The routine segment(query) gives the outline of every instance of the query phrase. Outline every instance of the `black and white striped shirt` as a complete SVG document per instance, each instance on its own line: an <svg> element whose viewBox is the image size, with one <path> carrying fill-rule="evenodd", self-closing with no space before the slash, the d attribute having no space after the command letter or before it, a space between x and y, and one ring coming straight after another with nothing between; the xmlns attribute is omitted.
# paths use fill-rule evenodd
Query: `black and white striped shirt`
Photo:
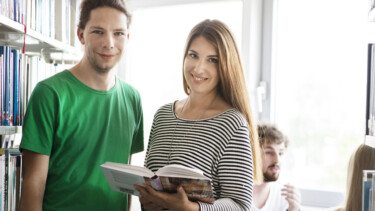
<svg viewBox="0 0 375 211"><path fill-rule="evenodd" d="M155 114L149 140L145 163L146 167L154 171L168 164L178 164L202 170L206 176L212 179L214 196L216 200L214 204L211 204L199 202L200 210L237 210L250 210L252 201L253 183L253 164L248 125L244 117L235 109L230 109L216 116L207 119L195 120L188 120L179 118L175 115L173 102L160 108Z"/></svg>

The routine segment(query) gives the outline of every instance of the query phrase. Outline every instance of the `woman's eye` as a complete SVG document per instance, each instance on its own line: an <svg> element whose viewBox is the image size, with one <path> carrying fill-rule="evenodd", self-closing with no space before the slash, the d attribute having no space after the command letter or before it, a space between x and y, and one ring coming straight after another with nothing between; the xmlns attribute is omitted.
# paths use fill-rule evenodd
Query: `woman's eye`
<svg viewBox="0 0 375 211"><path fill-rule="evenodd" d="M210 62L214 63L218 63L218 59L214 58L210 58L209 61Z"/></svg>
<svg viewBox="0 0 375 211"><path fill-rule="evenodd" d="M196 54L192 53L191 53L188 55L192 58L196 58L198 56Z"/></svg>

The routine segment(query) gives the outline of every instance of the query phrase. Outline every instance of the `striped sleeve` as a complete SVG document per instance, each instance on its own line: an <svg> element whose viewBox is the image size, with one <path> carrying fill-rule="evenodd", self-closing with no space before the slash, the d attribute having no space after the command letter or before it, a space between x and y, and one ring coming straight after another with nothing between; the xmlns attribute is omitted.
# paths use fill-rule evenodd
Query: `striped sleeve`
<svg viewBox="0 0 375 211"><path fill-rule="evenodd" d="M203 203L199 202L200 208L201 211L206 211L214 210L216 211L223 210L227 211L232 210L250 210L252 201L253 173L253 169L252 154L249 136L249 132L247 126L243 125L235 132L228 145L219 163L218 170L220 188L219 199L213 204Z"/></svg>

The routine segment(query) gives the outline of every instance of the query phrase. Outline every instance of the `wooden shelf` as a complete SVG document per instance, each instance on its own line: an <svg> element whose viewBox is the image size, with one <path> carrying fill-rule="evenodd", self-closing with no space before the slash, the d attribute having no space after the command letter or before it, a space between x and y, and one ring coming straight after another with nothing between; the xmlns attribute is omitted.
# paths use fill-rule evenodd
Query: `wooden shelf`
<svg viewBox="0 0 375 211"><path fill-rule="evenodd" d="M26 30L26 41L25 52L34 53L46 55L47 58L50 58L49 54L58 52L71 55L72 56L66 56L66 61L79 61L82 57L82 52L80 48L77 48L52 38L44 35L32 29L27 27ZM6 17L0 15L0 44L4 45L13 46L22 49L24 40L24 34L25 26Z"/></svg>
<svg viewBox="0 0 375 211"><path fill-rule="evenodd" d="M7 135L11 134L22 133L22 126L0 126L0 135Z"/></svg>

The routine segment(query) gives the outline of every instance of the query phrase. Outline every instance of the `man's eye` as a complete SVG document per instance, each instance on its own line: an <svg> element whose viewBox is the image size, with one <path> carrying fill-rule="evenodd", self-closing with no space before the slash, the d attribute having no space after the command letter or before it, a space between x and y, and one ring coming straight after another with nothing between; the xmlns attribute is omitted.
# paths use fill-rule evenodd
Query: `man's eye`
<svg viewBox="0 0 375 211"><path fill-rule="evenodd" d="M103 34L103 32L98 30L95 30L91 33L98 34Z"/></svg>
<svg viewBox="0 0 375 211"><path fill-rule="evenodd" d="M116 37L117 36L122 36L126 34L123 32L115 32Z"/></svg>

